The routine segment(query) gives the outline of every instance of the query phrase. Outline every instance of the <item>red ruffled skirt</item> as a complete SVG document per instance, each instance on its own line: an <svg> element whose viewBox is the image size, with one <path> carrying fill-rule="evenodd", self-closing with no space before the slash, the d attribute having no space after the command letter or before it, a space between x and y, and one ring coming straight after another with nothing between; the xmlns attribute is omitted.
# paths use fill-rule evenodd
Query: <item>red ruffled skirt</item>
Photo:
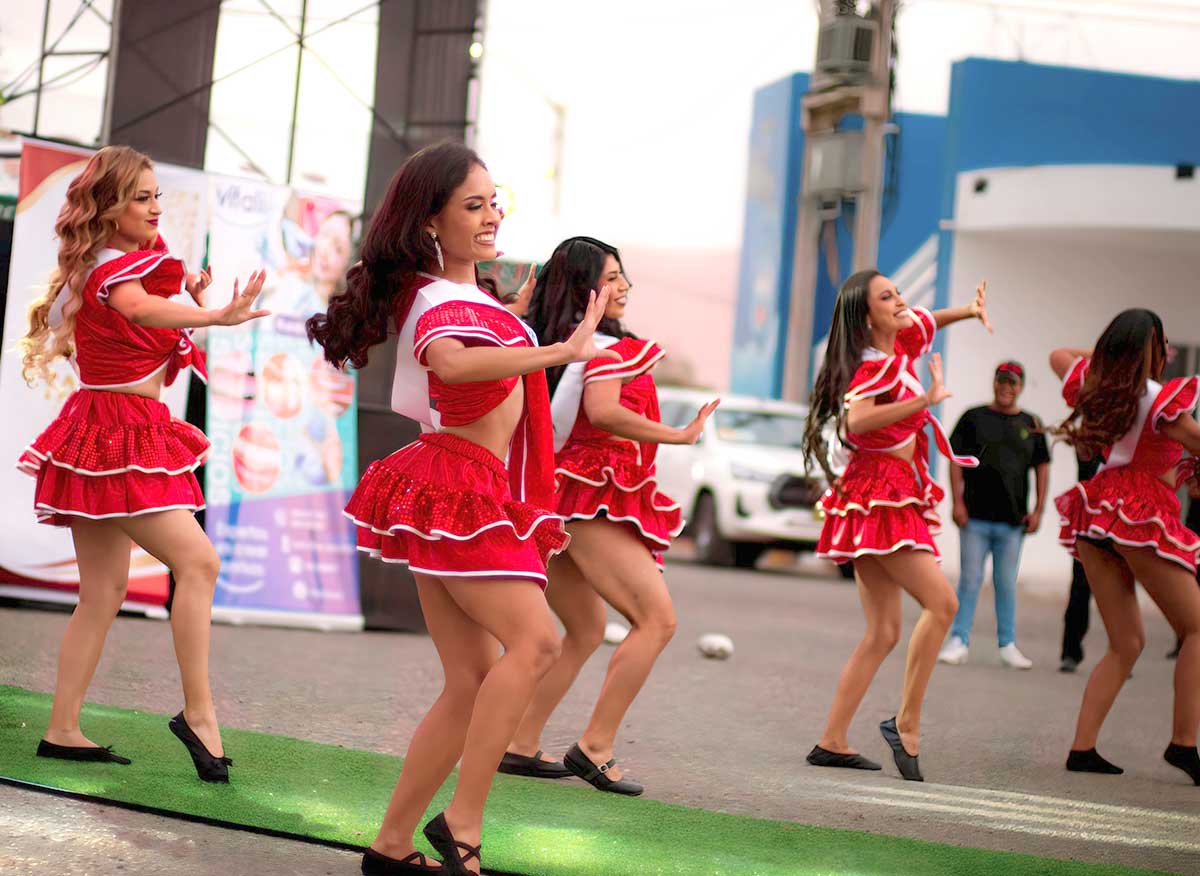
<svg viewBox="0 0 1200 876"><path fill-rule="evenodd" d="M590 520L599 517L631 525L659 562L661 553L682 530L683 522L679 503L659 491L653 471L640 464L637 445L627 441L569 442L556 457L557 512L568 520L577 519Z"/></svg>
<svg viewBox="0 0 1200 876"><path fill-rule="evenodd" d="M59 415L20 456L16 466L36 478L35 509L39 522L68 527L74 518L98 519L135 516L170 509L200 510L205 506L202 490L194 472L210 451L210 444L201 429L172 417L166 405L157 400L122 392L79 389L68 398Z"/></svg>
<svg viewBox="0 0 1200 876"><path fill-rule="evenodd" d="M943 491L934 483L922 484L912 463L887 453L858 451L852 454L850 462L841 480L841 492L830 488L820 502L825 518L816 553L820 557L841 563L861 556L889 554L902 549L927 550L940 560L940 554L933 540L941 524L934 506L943 498Z"/></svg>
<svg viewBox="0 0 1200 876"><path fill-rule="evenodd" d="M547 558L565 549L569 539L557 514L511 498L508 472L504 462L482 446L448 433L425 433L416 441L367 467L343 513L356 523L358 548L386 562L406 563L412 571L438 576L533 579L545 587Z"/></svg>
<svg viewBox="0 0 1200 876"><path fill-rule="evenodd" d="M1060 516L1059 540L1074 556L1078 556L1076 542L1078 538L1109 539L1124 546L1153 548L1159 556L1176 563L1195 574L1200 553L1200 537L1182 524L1180 502L1175 492L1154 473L1125 466L1100 471L1093 479L1077 484L1054 500Z"/></svg>

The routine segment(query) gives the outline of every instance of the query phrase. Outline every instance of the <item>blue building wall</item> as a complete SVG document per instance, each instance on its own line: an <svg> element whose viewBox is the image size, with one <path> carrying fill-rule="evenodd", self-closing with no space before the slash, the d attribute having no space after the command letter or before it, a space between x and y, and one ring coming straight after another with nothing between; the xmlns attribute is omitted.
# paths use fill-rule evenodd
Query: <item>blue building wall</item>
<svg viewBox="0 0 1200 876"><path fill-rule="evenodd" d="M1200 82L1159 78L1034 64L971 58L953 65L947 117L899 113L894 120L900 129L891 146L898 151L890 184L897 189L885 206L877 267L893 277L928 240L937 237L934 307L948 304L954 234L941 225L954 219L957 175L975 169L1062 164L1173 165L1200 161ZM807 87L807 74L796 74L756 92L744 236L740 266L731 381L734 391L778 398L781 392L803 144L799 123L800 100ZM852 251L853 205L836 223L836 271L826 263L826 247L820 247L813 310L812 344L815 351L827 334L839 280L850 274ZM859 120L847 119L845 127L854 128Z"/></svg>
<svg viewBox="0 0 1200 876"><path fill-rule="evenodd" d="M961 172L987 168L1072 164L1171 165L1200 162L1200 82L1025 63L973 58L953 64L941 187L941 218L949 220L954 216L957 177ZM953 247L953 231L940 231L937 304L941 307L950 300L949 278Z"/></svg>
<svg viewBox="0 0 1200 876"><path fill-rule="evenodd" d="M797 73L759 89L755 94L744 221L732 354L731 383L736 392L778 398L782 388L782 373L792 271L803 138L799 118L801 96L808 90L808 74Z"/></svg>

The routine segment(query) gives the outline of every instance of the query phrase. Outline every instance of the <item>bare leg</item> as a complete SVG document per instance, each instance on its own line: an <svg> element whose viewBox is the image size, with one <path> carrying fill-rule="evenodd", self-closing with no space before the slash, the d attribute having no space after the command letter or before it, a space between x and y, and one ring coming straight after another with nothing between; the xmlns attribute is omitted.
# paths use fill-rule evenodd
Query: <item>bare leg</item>
<svg viewBox="0 0 1200 876"><path fill-rule="evenodd" d="M1122 554L1133 572L1168 619L1182 643L1174 671L1174 704L1172 742L1187 747L1196 747L1198 725L1200 721L1200 590L1195 585L1195 577L1181 567L1156 555L1149 549L1122 550Z"/></svg>
<svg viewBox="0 0 1200 876"><path fill-rule="evenodd" d="M857 753L850 745L848 739L849 727L865 693L883 661L894 648L900 637L901 620L900 587L889 576L885 567L876 557L864 557L854 561L858 591L867 622L866 631L842 670L823 734L817 745L829 751L848 754Z"/></svg>
<svg viewBox="0 0 1200 876"><path fill-rule="evenodd" d="M541 748L540 737L549 718L575 680L582 667L602 642L607 615L604 603L581 573L568 552L554 556L548 565L549 585L545 594L550 605L565 627L561 656L542 680L508 750L526 756L532 756Z"/></svg>
<svg viewBox="0 0 1200 876"><path fill-rule="evenodd" d="M905 669L903 693L897 716L897 728L906 751L913 756L919 754L920 720L924 696L942 643L958 609L958 598L930 552L915 550L902 550L880 558L890 577L920 604L922 611L910 637Z"/></svg>
<svg viewBox="0 0 1200 876"><path fill-rule="evenodd" d="M118 524L127 536L170 568L175 578L176 588L171 611L171 626L184 697L184 719L213 756L224 754L209 679L209 662L211 639L211 609L219 562L216 550L190 511L177 509L147 515L120 519Z"/></svg>
<svg viewBox="0 0 1200 876"><path fill-rule="evenodd" d="M1078 716L1072 750L1085 751L1095 748L1100 727L1144 646L1145 637L1135 592L1134 577L1127 563L1117 556L1083 541L1078 541L1078 552L1108 635L1108 649L1089 676Z"/></svg>
<svg viewBox="0 0 1200 876"><path fill-rule="evenodd" d="M675 633L676 623L673 605L663 576L645 545L629 526L604 520L572 521L568 528L572 535L571 556L598 594L629 621L632 629L612 655L602 689L588 725L580 739L579 746L593 763L603 764L613 757L615 738L621 722L644 684L657 658ZM620 770L615 767L605 775L614 781L620 779Z"/></svg>
<svg viewBox="0 0 1200 876"><path fill-rule="evenodd" d="M416 578L423 616L443 666L444 680L443 690L415 731L406 752L404 765L378 833L372 845L376 851L393 858L402 858L414 851L413 836L430 802L461 756L479 689L499 655L496 639L463 612L438 579L417 573ZM490 586L490 582L478 582L480 587Z"/></svg>
<svg viewBox="0 0 1200 876"><path fill-rule="evenodd" d="M484 807L497 767L532 698L539 681L560 656L560 638L542 592L534 582L509 580L484 581L448 578L442 580L450 596L469 618L488 630L504 647L503 656L493 665L478 690L464 744L463 754L453 798L445 811L446 823L457 840L476 846L480 841ZM476 870L479 862L472 859L467 865Z"/></svg>
<svg viewBox="0 0 1200 876"><path fill-rule="evenodd" d="M61 643L52 712L45 739L52 743L65 746L89 746L94 744L80 731L79 718L85 695L98 663L107 632L125 597L128 581L131 545L129 538L113 523L80 518L71 526L80 577L79 602L72 614Z"/></svg>

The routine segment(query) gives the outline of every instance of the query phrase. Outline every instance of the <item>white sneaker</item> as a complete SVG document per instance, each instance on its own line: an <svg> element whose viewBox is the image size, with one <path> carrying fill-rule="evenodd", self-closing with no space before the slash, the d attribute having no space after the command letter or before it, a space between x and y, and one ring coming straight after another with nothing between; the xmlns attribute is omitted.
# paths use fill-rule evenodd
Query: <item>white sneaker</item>
<svg viewBox="0 0 1200 876"><path fill-rule="evenodd" d="M1023 655L1013 642L999 649L1000 658L1003 664L1011 668L1026 670L1031 669L1033 662Z"/></svg>
<svg viewBox="0 0 1200 876"><path fill-rule="evenodd" d="M937 658L939 662L955 665L960 665L966 663L968 658L968 647L959 636L952 636L948 643L943 647Z"/></svg>

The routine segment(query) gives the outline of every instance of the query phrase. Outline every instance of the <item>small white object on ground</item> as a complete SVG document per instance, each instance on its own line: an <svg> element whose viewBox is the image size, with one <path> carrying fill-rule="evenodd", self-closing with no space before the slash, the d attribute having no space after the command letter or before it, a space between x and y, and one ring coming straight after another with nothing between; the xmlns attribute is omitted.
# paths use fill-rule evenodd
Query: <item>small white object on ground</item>
<svg viewBox="0 0 1200 876"><path fill-rule="evenodd" d="M629 632L629 628L620 623L614 622L608 622L605 628L604 635L604 642L610 644L620 644L627 636Z"/></svg>
<svg viewBox="0 0 1200 876"><path fill-rule="evenodd" d="M728 636L716 633L709 633L701 636L697 644L700 653L707 658L716 659L726 659L734 653L734 644Z"/></svg>

